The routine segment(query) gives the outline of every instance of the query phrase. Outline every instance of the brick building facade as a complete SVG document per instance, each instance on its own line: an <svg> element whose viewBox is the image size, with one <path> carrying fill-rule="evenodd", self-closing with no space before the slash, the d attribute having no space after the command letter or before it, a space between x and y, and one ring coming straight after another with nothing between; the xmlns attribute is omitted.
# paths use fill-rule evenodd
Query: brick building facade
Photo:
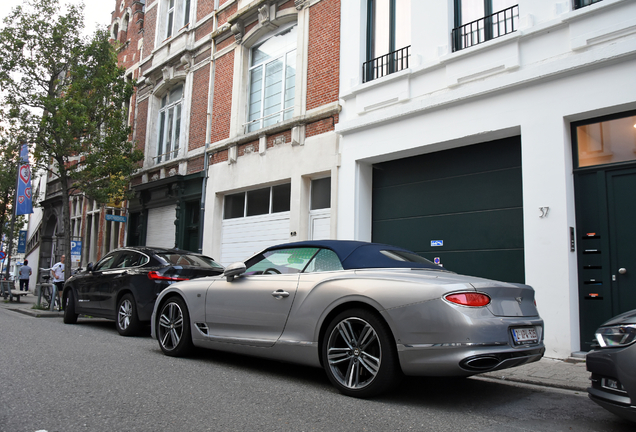
<svg viewBox="0 0 636 432"><path fill-rule="evenodd" d="M123 0L117 3L111 27L112 36L121 44L119 59L139 85L131 107L133 138L145 155L143 165L131 183L137 198L128 203L127 245L142 244L200 250L226 264L246 257L260 248L276 242L335 236L335 187L337 183L338 139L335 130L339 112L340 0L153 0L139 1Z"/></svg>

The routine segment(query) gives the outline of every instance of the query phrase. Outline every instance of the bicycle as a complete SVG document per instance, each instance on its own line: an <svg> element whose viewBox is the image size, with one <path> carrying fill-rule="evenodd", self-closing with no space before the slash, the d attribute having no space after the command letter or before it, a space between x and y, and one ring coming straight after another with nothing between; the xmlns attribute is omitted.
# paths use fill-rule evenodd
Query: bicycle
<svg viewBox="0 0 636 432"><path fill-rule="evenodd" d="M46 269L40 268L42 281L39 285L40 295L38 296L39 306L45 309L50 309L52 298L53 300L53 308L58 311L62 310L61 300L59 291L56 293L55 298L53 293L54 285L50 281L51 277L49 273L51 269Z"/></svg>

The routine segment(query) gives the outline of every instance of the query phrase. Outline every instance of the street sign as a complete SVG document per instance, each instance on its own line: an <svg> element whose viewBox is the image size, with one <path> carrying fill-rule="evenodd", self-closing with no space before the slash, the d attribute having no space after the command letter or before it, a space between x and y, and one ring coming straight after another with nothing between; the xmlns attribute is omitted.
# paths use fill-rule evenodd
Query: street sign
<svg viewBox="0 0 636 432"><path fill-rule="evenodd" d="M105 220L108 221L122 222L126 222L127 221L127 217L125 216L114 215L110 214L106 214L105 216Z"/></svg>
<svg viewBox="0 0 636 432"><path fill-rule="evenodd" d="M0 252L0 260L4 260L6 256L5 252L1 251Z"/></svg>
<svg viewBox="0 0 636 432"><path fill-rule="evenodd" d="M78 241L71 241L71 262L74 263L78 263L81 261L82 245L82 241L80 240Z"/></svg>

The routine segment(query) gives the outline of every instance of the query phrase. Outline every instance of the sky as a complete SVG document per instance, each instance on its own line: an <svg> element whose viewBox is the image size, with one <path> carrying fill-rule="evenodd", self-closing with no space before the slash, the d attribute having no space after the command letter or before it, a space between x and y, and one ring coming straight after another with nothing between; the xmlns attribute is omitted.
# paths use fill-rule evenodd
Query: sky
<svg viewBox="0 0 636 432"><path fill-rule="evenodd" d="M59 0L59 4L63 5L71 3L74 4L79 4L83 2L85 6L84 10L85 34L92 34L96 27L96 24L103 25L110 25L111 21L111 14L114 10L117 4L116 0ZM0 19L2 19L16 6L22 4L23 0L2 0L2 6L0 9Z"/></svg>

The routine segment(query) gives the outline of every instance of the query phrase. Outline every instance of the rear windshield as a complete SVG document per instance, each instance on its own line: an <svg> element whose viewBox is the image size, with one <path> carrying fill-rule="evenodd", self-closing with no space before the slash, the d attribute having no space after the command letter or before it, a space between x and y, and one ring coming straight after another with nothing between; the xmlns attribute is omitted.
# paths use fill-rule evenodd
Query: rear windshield
<svg viewBox="0 0 636 432"><path fill-rule="evenodd" d="M224 269L221 265L217 263L211 258L201 255L188 254L172 253L159 253L158 256L166 261L169 265L196 267L213 268Z"/></svg>
<svg viewBox="0 0 636 432"><path fill-rule="evenodd" d="M416 263L424 264L435 265L434 263L414 253L407 252L398 250L381 250L380 252L384 255L396 261Z"/></svg>

